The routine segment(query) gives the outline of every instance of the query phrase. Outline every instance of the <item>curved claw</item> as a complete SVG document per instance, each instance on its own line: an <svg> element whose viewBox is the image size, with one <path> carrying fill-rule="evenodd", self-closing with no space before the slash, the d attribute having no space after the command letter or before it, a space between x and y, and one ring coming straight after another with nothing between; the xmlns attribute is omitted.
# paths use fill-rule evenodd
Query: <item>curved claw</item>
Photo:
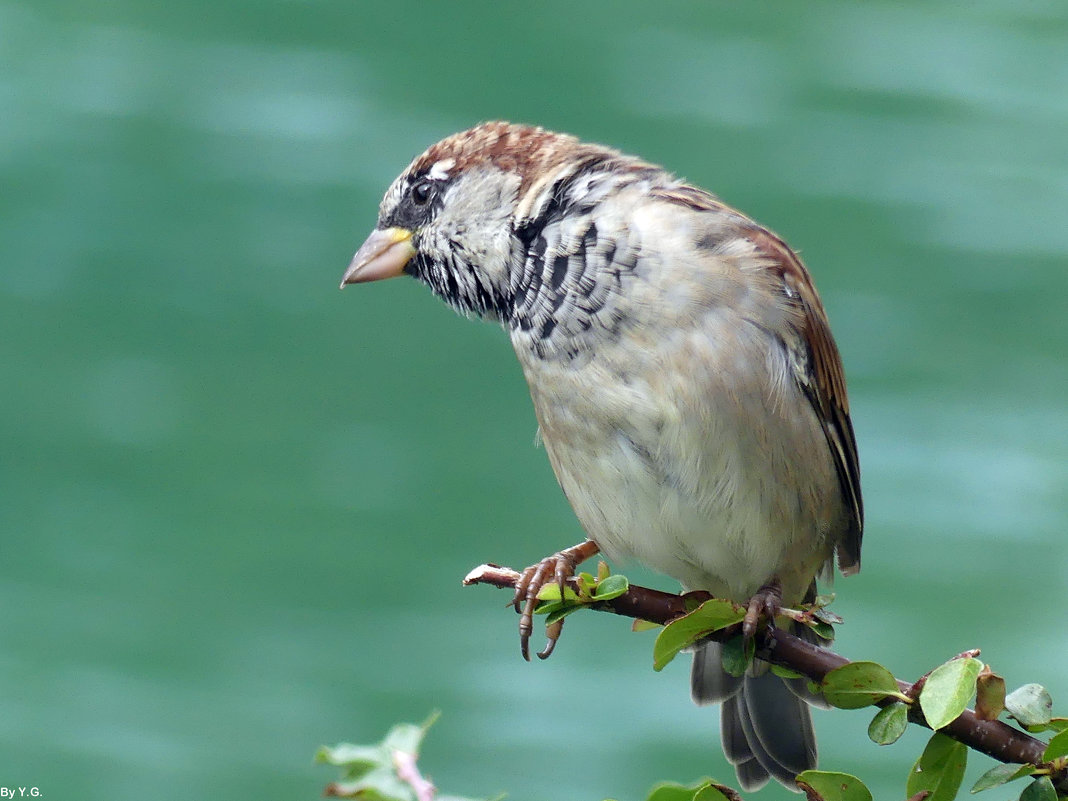
<svg viewBox="0 0 1068 801"><path fill-rule="evenodd" d="M544 559L536 565L525 569L516 588L516 596L522 595L524 601L519 625L521 653L525 661L530 661L529 648L529 641L533 628L533 614L537 604L537 597L542 587L547 583L547 578L551 568L555 570L557 564L555 556ZM515 603L518 612L518 598Z"/></svg>
<svg viewBox="0 0 1068 801"><path fill-rule="evenodd" d="M539 592L550 580L560 586L561 597L568 582L578 565L598 552L598 546L588 539L583 543L556 553L523 570L516 582L511 606L520 614L519 628L521 653L524 659L530 661L529 642L533 629L533 616ZM564 623L562 618L546 627L547 644L538 655L543 660L552 654Z"/></svg>
<svg viewBox="0 0 1068 801"><path fill-rule="evenodd" d="M554 581L559 587L561 598L563 598L565 587L567 580L573 576L575 571L576 565L570 558L558 558L555 560Z"/></svg>
<svg viewBox="0 0 1068 801"><path fill-rule="evenodd" d="M537 653L538 658L543 660L548 658L553 653L556 644L560 636L564 622L564 617L546 626L546 637L547 641L543 650Z"/></svg>

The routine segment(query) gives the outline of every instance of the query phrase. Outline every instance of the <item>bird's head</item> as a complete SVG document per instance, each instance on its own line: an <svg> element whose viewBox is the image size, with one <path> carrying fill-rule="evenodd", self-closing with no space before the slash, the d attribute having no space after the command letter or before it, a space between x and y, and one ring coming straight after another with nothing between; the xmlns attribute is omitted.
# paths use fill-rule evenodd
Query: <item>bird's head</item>
<svg viewBox="0 0 1068 801"><path fill-rule="evenodd" d="M459 311L505 321L509 317L528 248L554 207L554 188L586 166L619 156L615 151L535 127L490 121L437 142L414 160L389 188L381 202L377 227L358 250L342 280L342 286L407 274L418 278Z"/></svg>

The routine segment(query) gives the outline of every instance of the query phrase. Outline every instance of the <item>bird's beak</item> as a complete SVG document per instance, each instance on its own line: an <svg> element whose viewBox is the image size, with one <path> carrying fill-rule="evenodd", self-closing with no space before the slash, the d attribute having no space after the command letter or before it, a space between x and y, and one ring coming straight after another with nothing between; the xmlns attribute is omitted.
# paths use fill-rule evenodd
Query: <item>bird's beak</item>
<svg viewBox="0 0 1068 801"><path fill-rule="evenodd" d="M344 275L340 287L342 289L349 284L372 281L399 276L417 251L411 242L412 232L403 228L393 227L387 229L375 230L359 248Z"/></svg>

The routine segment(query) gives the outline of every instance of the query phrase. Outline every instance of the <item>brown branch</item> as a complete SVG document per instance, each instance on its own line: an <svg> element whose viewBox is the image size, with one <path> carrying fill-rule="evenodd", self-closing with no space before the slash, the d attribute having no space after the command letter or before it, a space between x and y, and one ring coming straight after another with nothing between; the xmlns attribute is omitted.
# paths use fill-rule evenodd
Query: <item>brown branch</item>
<svg viewBox="0 0 1068 801"><path fill-rule="evenodd" d="M1000 721L982 720L970 709L939 731L956 740L1001 762L1040 765L1047 744ZM795 671L818 683L832 670L849 663L847 659L827 649L816 646L780 629L764 627L756 635L757 655L766 661ZM701 592L678 595L632 585L626 593L609 601L590 604L590 608L664 625L689 611L687 601L703 601L711 595ZM471 571L464 579L464 585L487 584L501 588L513 588L519 574L509 568L485 563ZM733 638L741 631L738 624L714 633L709 639L723 641ZM910 722L929 728L917 704L912 704L909 713ZM899 686L905 694L919 691L913 683L898 681ZM1054 782L1061 786L1067 781L1064 777L1056 777Z"/></svg>

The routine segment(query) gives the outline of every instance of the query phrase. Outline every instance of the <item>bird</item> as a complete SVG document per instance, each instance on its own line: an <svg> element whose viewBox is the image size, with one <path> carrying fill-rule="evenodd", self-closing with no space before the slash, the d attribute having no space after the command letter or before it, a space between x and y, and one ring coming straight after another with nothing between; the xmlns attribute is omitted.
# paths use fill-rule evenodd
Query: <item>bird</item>
<svg viewBox="0 0 1068 801"><path fill-rule="evenodd" d="M751 613L769 613L814 599L816 582L859 571L863 523L859 464L842 363L822 302L804 265L783 239L711 194L638 157L536 126L492 120L447 137L417 156L389 187L381 201L376 227L355 253L341 286L405 275L414 277L461 314L496 321L507 331L530 391L540 437L559 484L588 539L525 570L515 593L524 657L537 590L548 581L563 581L583 559L601 553L615 563L636 561L695 590L747 604ZM760 789L772 778L796 791L795 775L818 764L809 704L819 702L802 680L780 678L757 659L741 678L723 670L718 643L705 643L694 651L690 691L697 704L721 703L722 746L744 790Z"/></svg>

